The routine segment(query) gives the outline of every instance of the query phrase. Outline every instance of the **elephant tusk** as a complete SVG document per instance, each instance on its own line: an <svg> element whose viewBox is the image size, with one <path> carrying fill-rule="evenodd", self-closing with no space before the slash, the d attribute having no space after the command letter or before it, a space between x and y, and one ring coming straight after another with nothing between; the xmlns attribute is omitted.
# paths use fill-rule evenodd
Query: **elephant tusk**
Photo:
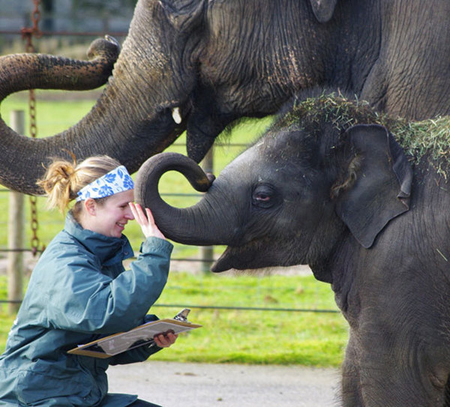
<svg viewBox="0 0 450 407"><path fill-rule="evenodd" d="M172 109L172 115L173 119L176 124L180 124L182 121L181 113L180 112L180 108L178 107L176 107Z"/></svg>

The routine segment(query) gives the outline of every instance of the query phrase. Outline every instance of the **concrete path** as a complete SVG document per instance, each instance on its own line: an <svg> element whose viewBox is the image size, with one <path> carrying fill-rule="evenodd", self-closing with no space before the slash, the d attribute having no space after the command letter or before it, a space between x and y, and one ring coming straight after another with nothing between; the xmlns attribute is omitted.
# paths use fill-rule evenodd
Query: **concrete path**
<svg viewBox="0 0 450 407"><path fill-rule="evenodd" d="M139 364L113 366L108 369L110 392L138 394L140 398L167 407L332 407L338 405L336 396L339 380L338 370L328 369L315 369L293 366L258 366L252 365L179 363L147 361Z"/></svg>

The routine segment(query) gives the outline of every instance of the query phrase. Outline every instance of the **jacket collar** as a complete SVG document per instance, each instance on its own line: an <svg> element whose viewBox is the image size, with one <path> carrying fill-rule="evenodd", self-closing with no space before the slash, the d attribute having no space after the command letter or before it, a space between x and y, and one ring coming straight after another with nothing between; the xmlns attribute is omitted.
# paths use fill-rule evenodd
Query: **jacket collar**
<svg viewBox="0 0 450 407"><path fill-rule="evenodd" d="M74 218L70 210L66 217L65 224L65 231L74 237L92 253L98 257L102 264L108 266L122 261L133 256L134 254L131 246L126 236L122 234L120 238L106 236L83 228Z"/></svg>

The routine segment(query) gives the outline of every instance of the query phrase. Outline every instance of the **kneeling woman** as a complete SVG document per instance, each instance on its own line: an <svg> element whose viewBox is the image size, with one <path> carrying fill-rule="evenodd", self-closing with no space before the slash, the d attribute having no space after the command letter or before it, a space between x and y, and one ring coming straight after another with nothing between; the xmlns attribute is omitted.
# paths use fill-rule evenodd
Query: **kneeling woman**
<svg viewBox="0 0 450 407"><path fill-rule="evenodd" d="M44 180L39 183L48 194L49 207L66 210L72 200L77 201L67 215L64 230L54 238L41 257L32 274L24 300L8 337L6 351L0 358L0 404L18 406L155 406L129 394L108 394L106 370L109 365L130 363L143 361L160 349L172 345L177 337L173 334L155 336L156 346L137 348L107 359L101 359L67 354L68 350L82 343L87 343L107 335L128 330L156 317L146 313L159 297L167 281L172 245L164 237L155 224L151 212L133 204L133 182L126 169L111 157L101 156L87 159L77 166L67 161L56 161L49 167ZM127 223L134 219L138 222L146 239L137 260L131 263L129 270L125 271L122 262L134 254L128 240L122 233Z"/></svg>

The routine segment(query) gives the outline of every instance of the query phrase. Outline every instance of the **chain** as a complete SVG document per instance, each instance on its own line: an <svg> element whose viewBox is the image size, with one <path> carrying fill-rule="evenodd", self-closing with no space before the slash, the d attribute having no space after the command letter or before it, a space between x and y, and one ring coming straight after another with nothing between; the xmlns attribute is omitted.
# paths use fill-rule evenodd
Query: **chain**
<svg viewBox="0 0 450 407"><path fill-rule="evenodd" d="M22 28L22 36L26 41L26 53L34 53L35 49L32 41L33 35L37 38L42 37L42 33L38 27L41 15L39 7L41 0L33 0L35 7L32 16L33 28ZM39 227L37 209L37 196L29 196L31 211L31 229L32 233L31 242L32 253L35 257L40 247L40 240L37 233ZM30 124L30 135L33 139L37 137L36 112L36 98L34 89L29 89L29 102ZM46 248L42 245L42 251Z"/></svg>
<svg viewBox="0 0 450 407"><path fill-rule="evenodd" d="M43 34L39 27L39 23L41 18L41 14L39 8L41 0L33 0L34 6L35 6L31 16L31 18L33 25L31 28L22 28L21 33L22 31L22 37L27 40L26 52L34 52L34 48L32 42L32 37L34 34L35 38L41 38Z"/></svg>
<svg viewBox="0 0 450 407"><path fill-rule="evenodd" d="M35 257L40 245L40 240L37 233L39 226L38 220L37 205L37 197L32 195L29 198L30 202L31 212L31 230L32 232L31 243L32 253ZM30 134L32 138L37 138L36 113L36 104L35 93L32 88L29 92L29 101L30 123Z"/></svg>

